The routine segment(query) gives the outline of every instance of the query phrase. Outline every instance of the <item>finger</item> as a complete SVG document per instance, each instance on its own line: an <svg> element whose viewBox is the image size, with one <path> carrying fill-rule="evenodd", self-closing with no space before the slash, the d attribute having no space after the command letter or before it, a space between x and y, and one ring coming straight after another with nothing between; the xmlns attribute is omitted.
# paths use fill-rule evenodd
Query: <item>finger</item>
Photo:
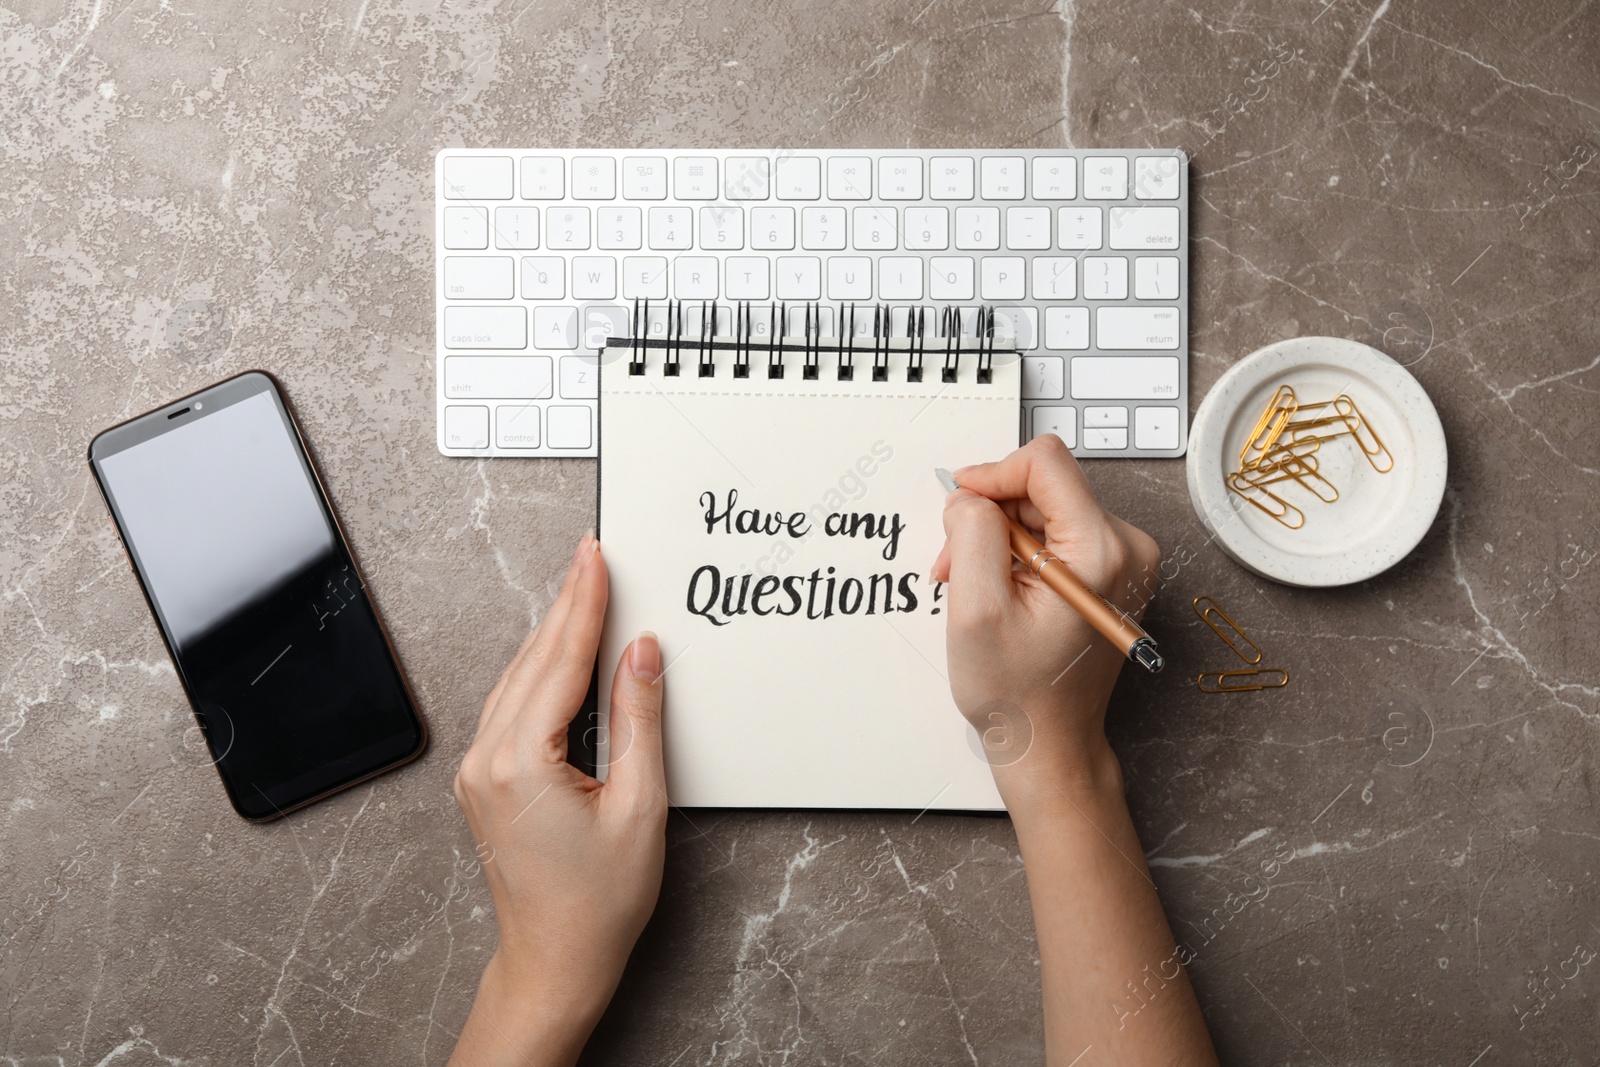
<svg viewBox="0 0 1600 1067"><path fill-rule="evenodd" d="M502 728L513 715L509 713L514 705L505 701L506 689L515 681L521 681L514 691L520 699L526 695L529 675L536 681L541 672L540 659L548 657L551 636L563 627L572 597L572 589L581 569L580 564L586 560L594 542L593 531L588 531L580 539L556 599L529 635L503 673L485 704L478 728L480 735L492 727ZM502 704L508 713L502 714Z"/></svg>
<svg viewBox="0 0 1600 1067"><path fill-rule="evenodd" d="M541 623L535 644L514 664L496 709L491 729L510 731L530 730L534 740L542 743L555 733L562 732L578 711L587 688L596 653L607 596L607 573L597 542L591 539L582 558L574 564L571 580L558 599L561 609L559 616L555 610Z"/></svg>
<svg viewBox="0 0 1600 1067"><path fill-rule="evenodd" d="M958 489L947 497L944 519L949 555L948 573L953 612L958 603L979 609L998 610L1011 603L1016 594L1012 577L1009 522L1001 509L991 500L965 489Z"/></svg>
<svg viewBox="0 0 1600 1067"><path fill-rule="evenodd" d="M493 710L497 704L513 668L521 657L525 655L532 646L538 634L538 628L536 625L527 635L503 671L484 703L478 723L477 732L481 734L487 722L491 719Z"/></svg>
<svg viewBox="0 0 1600 1067"><path fill-rule="evenodd" d="M610 743L610 760L604 789L637 802L665 804L666 795L662 749L661 716L663 701L662 655L658 639L653 633L644 632L628 646L617 665L612 688L609 725Z"/></svg>
<svg viewBox="0 0 1600 1067"><path fill-rule="evenodd" d="M597 656L609 590L607 567L598 542L593 542L588 557L582 562L574 583L567 613L559 633L553 635L549 655L542 660L542 669L534 697L519 714L520 724L536 742L555 741L564 748L568 726L577 714L588 691Z"/></svg>
<svg viewBox="0 0 1600 1067"><path fill-rule="evenodd" d="M933 581L948 583L949 579L950 555L950 541L946 540L930 569L930 577Z"/></svg>
<svg viewBox="0 0 1600 1067"><path fill-rule="evenodd" d="M1086 520L1093 521L1101 515L1097 500L1080 467L1060 439L1053 434L1044 434L997 462L975 465L955 472L962 487L997 501L1013 500L1030 502L1034 515L1019 507L1019 517L1025 524L1043 530L1052 541L1069 542L1074 530L1083 531Z"/></svg>

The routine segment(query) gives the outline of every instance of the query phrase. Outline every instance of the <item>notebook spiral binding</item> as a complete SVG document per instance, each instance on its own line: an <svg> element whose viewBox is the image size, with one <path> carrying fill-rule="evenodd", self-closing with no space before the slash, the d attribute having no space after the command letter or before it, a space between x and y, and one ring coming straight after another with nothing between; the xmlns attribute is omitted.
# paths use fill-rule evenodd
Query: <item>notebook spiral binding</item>
<svg viewBox="0 0 1600 1067"><path fill-rule="evenodd" d="M809 381L819 380L824 347L836 356L837 380L855 381L855 356L871 354L870 381L888 382L891 353L907 353L906 381L922 383L929 353L940 360L940 381L956 383L963 355L976 358L976 380L985 385L992 381L995 350L1011 351L1012 339L1002 332L997 345L995 309L988 305L978 306L971 336L962 336L961 309L952 305L939 309L938 335L930 348L927 326L928 306L908 308L905 336L894 337L891 305L873 304L871 335L857 332L857 313L865 314L865 307L853 303L839 304L837 336L823 339L823 305L814 301L803 304L803 332L798 342L780 335L768 340L757 340L755 304L746 300L735 305L733 335L717 335L717 304L700 301L699 330L691 337L683 300L668 301L665 336L649 338L650 300L634 301L630 337L608 339L609 348L628 347L628 375L639 376L646 372L645 354L652 349L665 351L664 376L681 377L686 344L694 352L698 378L716 377L715 352L733 351L733 378L750 378L752 360L758 353L766 356L768 379L783 379L786 370L785 353L801 353L801 379ZM770 303L771 323L789 326L789 306L780 300Z"/></svg>

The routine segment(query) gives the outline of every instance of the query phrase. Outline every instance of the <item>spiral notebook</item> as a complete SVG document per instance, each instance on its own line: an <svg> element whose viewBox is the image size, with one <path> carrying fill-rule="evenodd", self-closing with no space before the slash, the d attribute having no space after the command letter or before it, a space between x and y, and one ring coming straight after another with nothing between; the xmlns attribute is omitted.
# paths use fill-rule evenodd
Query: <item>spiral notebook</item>
<svg viewBox="0 0 1600 1067"><path fill-rule="evenodd" d="M732 309L728 323L710 308L636 307L633 339L612 338L600 366L599 533L612 581L602 648L599 712L609 709L611 667L641 629L659 634L665 667L664 742L669 799L680 807L995 809L1002 807L978 737L953 705L946 667L944 586L930 583L929 569L943 543L942 492L932 471L1000 458L1020 443L1020 366L1015 353L982 308L931 310L816 306ZM609 751L602 728L596 757L600 772L627 753Z"/></svg>

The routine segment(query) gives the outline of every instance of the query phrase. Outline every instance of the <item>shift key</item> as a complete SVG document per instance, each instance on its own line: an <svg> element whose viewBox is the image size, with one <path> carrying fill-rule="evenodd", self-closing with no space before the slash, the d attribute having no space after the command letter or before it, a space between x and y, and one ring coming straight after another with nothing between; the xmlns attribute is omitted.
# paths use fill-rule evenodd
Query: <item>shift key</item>
<svg viewBox="0 0 1600 1067"><path fill-rule="evenodd" d="M450 356L445 359L445 395L452 399L477 398L544 399L552 396L552 358L545 356Z"/></svg>
<svg viewBox="0 0 1600 1067"><path fill-rule="evenodd" d="M447 349L523 349L527 348L527 318L525 309L518 307L448 306L444 309L444 342Z"/></svg>

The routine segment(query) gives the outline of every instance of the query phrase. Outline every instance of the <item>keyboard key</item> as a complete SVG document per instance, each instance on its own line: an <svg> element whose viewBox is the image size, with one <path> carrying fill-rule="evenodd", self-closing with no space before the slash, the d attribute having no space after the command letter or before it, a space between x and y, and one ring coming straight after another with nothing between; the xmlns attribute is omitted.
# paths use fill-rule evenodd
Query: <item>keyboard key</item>
<svg viewBox="0 0 1600 1067"><path fill-rule="evenodd" d="M1182 412L1176 406L1136 407L1134 435L1135 446L1142 449L1154 449L1167 450L1179 448Z"/></svg>
<svg viewBox="0 0 1600 1067"><path fill-rule="evenodd" d="M1019 200L1025 197L1025 177L1026 163L1022 157L989 157L981 159L981 187L983 200Z"/></svg>
<svg viewBox="0 0 1600 1067"><path fill-rule="evenodd" d="M1178 278L1179 262L1177 257L1146 256L1135 259L1135 296L1140 299L1174 300L1178 299L1179 285Z"/></svg>
<svg viewBox="0 0 1600 1067"><path fill-rule="evenodd" d="M695 300L714 299L718 296L718 260L713 257L681 257L674 258L674 292L679 299L691 299Z"/></svg>
<svg viewBox="0 0 1600 1067"><path fill-rule="evenodd" d="M752 249L763 250L792 250L795 246L795 210L791 207L758 207L750 209L750 244Z"/></svg>
<svg viewBox="0 0 1600 1067"><path fill-rule="evenodd" d="M1127 197L1128 171L1126 157L1085 157L1084 162L1084 199L1123 199Z"/></svg>
<svg viewBox="0 0 1600 1067"><path fill-rule="evenodd" d="M1019 300L1025 297L1025 260L1020 257L984 257L981 266L981 297L985 300Z"/></svg>
<svg viewBox="0 0 1600 1067"><path fill-rule="evenodd" d="M898 246L898 210L893 207L860 207L853 209L854 247L859 250L895 250Z"/></svg>
<svg viewBox="0 0 1600 1067"><path fill-rule="evenodd" d="M667 161L661 157L625 157L622 161L623 198L631 200L664 200L667 196Z"/></svg>
<svg viewBox="0 0 1600 1067"><path fill-rule="evenodd" d="M568 399L594 399L598 397L599 374L596 357L588 356L567 356L559 359L560 378L559 385L561 397Z"/></svg>
<svg viewBox="0 0 1600 1067"><path fill-rule="evenodd" d="M1072 250L1094 250L1102 247L1102 209L1098 207L1064 207L1058 210L1058 243L1061 248Z"/></svg>
<svg viewBox="0 0 1600 1067"><path fill-rule="evenodd" d="M572 293L574 298L580 300L611 300L616 298L617 280L617 263L613 257L575 257L572 261Z"/></svg>
<svg viewBox="0 0 1600 1067"><path fill-rule="evenodd" d="M1178 396L1179 378L1179 359L1169 356L1079 356L1072 359L1071 378L1071 392L1074 399L1167 399Z"/></svg>
<svg viewBox="0 0 1600 1067"><path fill-rule="evenodd" d="M1071 299L1076 296L1076 263L1072 257L1035 257L1032 261L1033 295L1034 300L1052 300Z"/></svg>
<svg viewBox="0 0 1600 1067"><path fill-rule="evenodd" d="M885 200L919 200L922 196L922 160L917 157L886 157L879 160L879 198Z"/></svg>
<svg viewBox="0 0 1600 1067"><path fill-rule="evenodd" d="M685 337L696 338L702 336L702 328L706 319L706 311L708 307L711 313L712 323L711 335L718 337L732 336L736 324L734 309L727 304L713 304L691 303L682 308L682 333Z"/></svg>
<svg viewBox="0 0 1600 1067"><path fill-rule="evenodd" d="M509 349L519 350L527 348L527 315L523 307L453 305L444 307L444 342L447 349Z"/></svg>
<svg viewBox="0 0 1600 1067"><path fill-rule="evenodd" d="M803 337L806 332L808 317L816 334L820 336L837 336L832 305L809 305L800 307L791 307L787 309L788 322L785 332L790 336Z"/></svg>
<svg viewBox="0 0 1600 1067"><path fill-rule="evenodd" d="M735 206L716 206L699 208L699 246L704 249L735 250L744 248L744 208Z"/></svg>
<svg viewBox="0 0 1600 1067"><path fill-rule="evenodd" d="M637 300L641 299L664 300L667 296L667 259L663 257L626 257L623 262L623 289L622 296L624 300Z"/></svg>
<svg viewBox="0 0 1600 1067"><path fill-rule="evenodd" d="M533 309L534 332L533 343L535 348L550 350L575 349L578 343L577 310L574 306L538 306Z"/></svg>
<svg viewBox="0 0 1600 1067"><path fill-rule="evenodd" d="M1089 322L1088 309L1081 307L1046 307L1045 312L1045 347L1058 350L1083 350L1089 348Z"/></svg>
<svg viewBox="0 0 1600 1067"><path fill-rule="evenodd" d="M759 304L746 310L746 328L750 331L750 335L758 341L771 341L773 337L773 318L774 310L772 304Z"/></svg>
<svg viewBox="0 0 1600 1067"><path fill-rule="evenodd" d="M511 257L463 257L454 256L444 258L444 296L451 300L510 299L513 295L513 265Z"/></svg>
<svg viewBox="0 0 1600 1067"><path fill-rule="evenodd" d="M731 157L726 162L725 195L729 200L766 200L769 195L769 177L770 161L763 157Z"/></svg>
<svg viewBox="0 0 1600 1067"><path fill-rule="evenodd" d="M609 338L613 336L627 337L631 329L630 309L615 305L590 305L582 310L582 348L598 351L604 349Z"/></svg>
<svg viewBox="0 0 1600 1067"><path fill-rule="evenodd" d="M692 227L693 209L685 207L654 207L649 209L649 248L657 250L688 250L692 245Z"/></svg>
<svg viewBox="0 0 1600 1067"><path fill-rule="evenodd" d="M1007 207L1006 212L1006 228L1005 237L1006 247L1013 250L1044 250L1052 247L1051 209L1047 207Z"/></svg>
<svg viewBox="0 0 1600 1067"><path fill-rule="evenodd" d="M994 307L997 334L1003 329L1012 336L1014 347L1020 351L1029 351L1038 347L1037 309L1030 307Z"/></svg>
<svg viewBox="0 0 1600 1067"><path fill-rule="evenodd" d="M779 257L776 262L777 298L781 300L821 300L821 260L814 257Z"/></svg>
<svg viewBox="0 0 1600 1067"><path fill-rule="evenodd" d="M1087 450L1120 450L1127 448L1127 428L1091 428L1086 425L1083 434L1083 447Z"/></svg>
<svg viewBox="0 0 1600 1067"><path fill-rule="evenodd" d="M573 197L577 199L594 200L610 200L616 197L615 159L608 157L589 157L582 156L573 158L572 171Z"/></svg>
<svg viewBox="0 0 1600 1067"><path fill-rule="evenodd" d="M713 157L680 157L674 160L674 190L676 198L683 200L713 200L719 195L717 160Z"/></svg>
<svg viewBox="0 0 1600 1067"><path fill-rule="evenodd" d="M1022 396L1026 399L1063 399L1065 387L1065 361L1061 356L1045 355L1026 357L1022 362Z"/></svg>
<svg viewBox="0 0 1600 1067"><path fill-rule="evenodd" d="M503 404L497 406L495 411L496 447L508 449L537 448L539 444L540 405L535 404Z"/></svg>
<svg viewBox="0 0 1600 1067"><path fill-rule="evenodd" d="M1177 307L1145 306L1127 307L1101 307L1096 309L1096 345L1102 350L1171 350L1179 347L1179 313ZM1176 386L1171 393L1153 394L1157 396L1177 396ZM1133 398L1145 394L1122 394Z"/></svg>
<svg viewBox="0 0 1600 1067"><path fill-rule="evenodd" d="M735 256L726 258L724 265L726 280L726 296L733 300L767 300L770 296L770 283L771 261L766 257Z"/></svg>
<svg viewBox="0 0 1600 1067"><path fill-rule="evenodd" d="M971 200L974 194L974 160L970 157L935 157L929 160L929 188L932 199Z"/></svg>
<svg viewBox="0 0 1600 1067"><path fill-rule="evenodd" d="M443 246L448 249L474 250L487 248L488 238L488 214L486 208L471 206L452 206L443 209Z"/></svg>
<svg viewBox="0 0 1600 1067"><path fill-rule="evenodd" d="M590 207L562 207L548 209L547 217L546 247L555 250L588 250L591 245L590 231L591 223Z"/></svg>
<svg viewBox="0 0 1600 1067"><path fill-rule="evenodd" d="M833 207L802 208L802 248L814 250L841 250L845 248L846 225L844 208Z"/></svg>
<svg viewBox="0 0 1600 1067"><path fill-rule="evenodd" d="M929 260L930 274L929 297L935 300L971 300L974 295L974 261L967 257L934 257Z"/></svg>
<svg viewBox="0 0 1600 1067"><path fill-rule="evenodd" d="M535 207L496 207L494 214L495 247L506 249L534 249L538 247L538 231L539 209Z"/></svg>
<svg viewBox="0 0 1600 1067"><path fill-rule="evenodd" d="M1032 160L1033 198L1037 200L1052 200L1073 199L1076 195L1076 160L1070 156L1038 156Z"/></svg>
<svg viewBox="0 0 1600 1067"><path fill-rule="evenodd" d="M1179 213L1177 207L1112 207L1109 213L1109 246L1114 249L1177 249L1179 240Z"/></svg>
<svg viewBox="0 0 1600 1067"><path fill-rule="evenodd" d="M1032 437L1039 437L1046 433L1056 433L1070 449L1077 446L1076 423L1076 409L1070 406L1039 405L1032 408Z"/></svg>
<svg viewBox="0 0 1600 1067"><path fill-rule="evenodd" d="M881 257L878 261L879 278L878 289L878 298L882 300L921 300L923 292L923 257Z"/></svg>
<svg viewBox="0 0 1600 1067"><path fill-rule="evenodd" d="M904 209L905 229L905 245L908 250L946 250L949 246L949 209L944 207L908 207Z"/></svg>
<svg viewBox="0 0 1600 1067"><path fill-rule="evenodd" d="M779 200L816 200L821 198L821 159L816 157L789 157L776 160L776 190Z"/></svg>
<svg viewBox="0 0 1600 1067"><path fill-rule="evenodd" d="M473 200L510 200L513 196L513 162L510 156L446 156L443 166L443 185L446 199Z"/></svg>
<svg viewBox="0 0 1600 1067"><path fill-rule="evenodd" d="M548 447L555 449L580 449L590 447L592 439L591 410L588 406L552 405L546 409Z"/></svg>
<svg viewBox="0 0 1600 1067"><path fill-rule="evenodd" d="M956 249L998 249L1000 244L1000 213L998 207L962 207L955 210Z"/></svg>
<svg viewBox="0 0 1600 1067"><path fill-rule="evenodd" d="M1120 406L1088 406L1083 409L1083 424L1085 428L1092 427L1102 428L1109 427L1128 427L1128 408Z"/></svg>
<svg viewBox="0 0 1600 1067"><path fill-rule="evenodd" d="M597 210L597 244L600 249L639 250L642 244L642 213L639 207L605 207Z"/></svg>
<svg viewBox="0 0 1600 1067"><path fill-rule="evenodd" d="M833 156L828 159L828 197L837 200L866 200L872 197L872 160L868 157L844 156Z"/></svg>
<svg viewBox="0 0 1600 1067"><path fill-rule="evenodd" d="M445 446L452 448L488 448L488 407L477 406L447 405L444 410L443 429Z"/></svg>
<svg viewBox="0 0 1600 1067"><path fill-rule="evenodd" d="M1143 200L1176 200L1179 195L1179 160L1172 156L1136 157L1135 164L1134 197ZM1138 446L1143 447L1176 447L1176 443L1171 446Z"/></svg>
<svg viewBox="0 0 1600 1067"><path fill-rule="evenodd" d="M523 257L521 262L522 276L521 298L529 300L540 300L561 299L565 297L565 283L566 261L559 257Z"/></svg>
<svg viewBox="0 0 1600 1067"><path fill-rule="evenodd" d="M872 260L866 257L832 257L827 262L828 285L828 298L834 300L870 300L872 296Z"/></svg>
<svg viewBox="0 0 1600 1067"><path fill-rule="evenodd" d="M561 157L543 156L528 156L521 159L521 195L523 199L557 200L565 196L564 173L564 161Z"/></svg>
<svg viewBox="0 0 1600 1067"><path fill-rule="evenodd" d="M1085 299L1127 299L1127 259L1120 257L1085 257L1083 261L1083 295Z"/></svg>
<svg viewBox="0 0 1600 1067"><path fill-rule="evenodd" d="M548 356L452 356L445 359L445 393L448 398L510 398L539 399L551 396L552 361Z"/></svg>

